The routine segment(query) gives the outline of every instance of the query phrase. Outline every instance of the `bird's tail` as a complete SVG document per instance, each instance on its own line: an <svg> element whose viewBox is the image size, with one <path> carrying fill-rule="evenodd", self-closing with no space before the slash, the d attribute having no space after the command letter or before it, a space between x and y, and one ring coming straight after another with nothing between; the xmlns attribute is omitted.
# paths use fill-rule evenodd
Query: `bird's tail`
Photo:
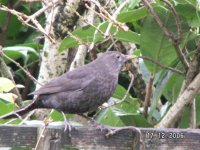
<svg viewBox="0 0 200 150"><path fill-rule="evenodd" d="M36 108L35 101L32 102L26 106L20 109L9 113L2 116L0 116L0 119L6 119L17 118L21 118L21 116L22 116Z"/></svg>

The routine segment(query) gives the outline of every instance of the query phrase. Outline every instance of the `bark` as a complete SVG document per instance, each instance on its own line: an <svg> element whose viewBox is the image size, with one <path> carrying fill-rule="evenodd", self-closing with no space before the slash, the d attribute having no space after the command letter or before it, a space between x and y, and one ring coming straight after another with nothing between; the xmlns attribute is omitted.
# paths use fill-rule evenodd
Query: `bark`
<svg viewBox="0 0 200 150"><path fill-rule="evenodd" d="M176 120L180 113L184 108L184 106L193 101L195 97L198 93L200 89L200 73L199 73L188 86L178 98L176 102L169 110L165 116L161 121L156 127L161 128L165 128L170 126L170 124Z"/></svg>

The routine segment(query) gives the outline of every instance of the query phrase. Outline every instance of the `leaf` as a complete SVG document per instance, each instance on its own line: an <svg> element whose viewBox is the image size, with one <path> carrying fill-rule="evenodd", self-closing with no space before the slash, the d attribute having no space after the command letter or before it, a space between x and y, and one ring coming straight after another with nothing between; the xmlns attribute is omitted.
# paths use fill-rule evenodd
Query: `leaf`
<svg viewBox="0 0 200 150"><path fill-rule="evenodd" d="M149 14L147 9L145 8L147 7L140 7L140 8L132 10L127 12L123 12L118 15L117 18L118 21L126 23L128 22L132 22L137 21L145 17Z"/></svg>
<svg viewBox="0 0 200 150"><path fill-rule="evenodd" d="M139 127L152 127L152 125L148 123L147 119L141 114L135 113L137 114L128 114L120 115L120 118L126 126L131 125L133 125Z"/></svg>
<svg viewBox="0 0 200 150"><path fill-rule="evenodd" d="M53 120L54 121L64 121L64 119L63 115L59 112L55 110L54 109L50 116ZM70 118L74 115L71 114L67 114L66 117L67 118L69 119Z"/></svg>
<svg viewBox="0 0 200 150"><path fill-rule="evenodd" d="M15 104L15 100L16 100L18 96L12 93L0 93L0 99L2 99L7 102Z"/></svg>
<svg viewBox="0 0 200 150"><path fill-rule="evenodd" d="M8 37L12 37L14 38L20 31L20 27L21 29L22 25L19 21L16 16L12 15L11 14L9 25L8 23L7 35ZM1 26L5 25L5 21L7 16L6 13L1 11L0 16L0 26L3 27Z"/></svg>
<svg viewBox="0 0 200 150"><path fill-rule="evenodd" d="M175 6L175 8L179 16L182 16L186 18L187 20L187 21L191 27L199 27L200 25L200 14L199 10L196 10L196 3L195 6L193 6L189 4L177 4L179 5Z"/></svg>
<svg viewBox="0 0 200 150"><path fill-rule="evenodd" d="M10 80L6 78L2 77L0 77L0 93L3 92L8 92L14 88L15 86L15 84Z"/></svg>
<svg viewBox="0 0 200 150"><path fill-rule="evenodd" d="M164 95L167 99L168 100L172 103L176 103L175 102L178 96L181 89L182 84L184 79L184 77L176 74L177 73L172 73L171 77L169 79L163 92Z"/></svg>
<svg viewBox="0 0 200 150"><path fill-rule="evenodd" d="M161 119L158 117L159 115L160 117L162 116L155 113L157 112L156 107L157 105L163 92L163 91L165 88L168 81L171 76L171 73L166 72L165 76L161 79L159 83L157 83L155 90L153 92L152 102L151 105L148 118L149 122L151 122L152 118L152 116L156 114L157 116L157 117L153 117L156 118L157 120Z"/></svg>
<svg viewBox="0 0 200 150"><path fill-rule="evenodd" d="M97 120L104 124L110 125L113 126L120 126L129 125L125 123L127 122L123 122L120 117L121 117L122 114L127 115L132 114L137 115L138 113L139 108L140 104L139 103L136 99L132 98L130 94L128 94L127 99L123 102L119 104L113 106L105 109L106 110L101 111L99 115L97 116ZM113 95L113 97L114 97L121 100L124 96L126 94L126 90L120 85L118 85Z"/></svg>
<svg viewBox="0 0 200 150"><path fill-rule="evenodd" d="M26 64L29 58L32 58L30 59L35 60L39 58L39 56L37 52L32 47L24 46L13 46L11 47L5 47L3 48L3 52L9 57L15 60L20 59L18 58L22 58L24 60L24 64ZM5 60L5 61L7 64L11 62L10 61L6 59Z"/></svg>
<svg viewBox="0 0 200 150"><path fill-rule="evenodd" d="M106 108L105 110L101 111L101 112L97 117L97 121L98 121L103 124L114 126L124 126L124 124L118 116L115 116L117 115L113 112L113 108Z"/></svg>
<svg viewBox="0 0 200 150"><path fill-rule="evenodd" d="M112 36L117 39L125 42L129 42L137 44L141 43L140 42L140 35L138 33L134 32L133 33L130 29L128 32L125 32L121 30L120 30L116 33L117 34Z"/></svg>
<svg viewBox="0 0 200 150"><path fill-rule="evenodd" d="M128 9L132 9L138 5L141 1L142 0L133 0L132 2L131 0L128 6L127 5Z"/></svg>
<svg viewBox="0 0 200 150"><path fill-rule="evenodd" d="M1 112L0 110L0 116L4 115L11 112L11 110L12 112L14 108L16 108L14 104L12 103L7 103L0 101L0 108ZM0 123L4 123L8 121L8 120L1 119L0 122ZM18 121L12 122L12 124L20 123L19 122L19 118L18 120L17 118Z"/></svg>
<svg viewBox="0 0 200 150"><path fill-rule="evenodd" d="M141 49L142 55L149 57L160 63L168 66L170 64L176 59L177 59L176 51L169 39L166 37L161 29L158 25L157 23L151 15L148 15L146 19L142 28L141 35ZM161 19L164 23L165 25L171 32L176 33L176 26L174 20L174 19L170 13L164 9L162 8L156 8L157 12ZM153 73L154 74L158 72L161 68L157 66L157 65L145 60L146 61L144 61L149 71Z"/></svg>
<svg viewBox="0 0 200 150"><path fill-rule="evenodd" d="M95 34L96 29L94 27L88 26L84 26L86 27L79 28L71 33L79 39L86 44L88 44L92 42L93 42L93 39L95 43L104 39L103 35L100 33ZM110 30L110 34L116 39L128 42L132 42L138 44L139 44L140 40L140 35L137 33L133 32L130 30L127 32L122 31L124 30L118 29L116 27L112 26ZM73 38L69 36L67 36L67 37L63 39L59 47L59 52L61 52L69 48L71 48L78 45L79 44L78 41ZM105 33L106 30L108 25L108 21L96 26L100 26L99 30L100 30ZM95 36L95 40L94 40L94 36Z"/></svg>
<svg viewBox="0 0 200 150"><path fill-rule="evenodd" d="M123 102L119 104L115 105L115 107L126 111L128 113L132 112L133 113L137 112L137 109L138 111L140 105L138 101L129 94L128 94L124 102ZM119 100L123 99L127 91L126 90L124 87L118 84L114 93L113 92L113 97L119 99Z"/></svg>

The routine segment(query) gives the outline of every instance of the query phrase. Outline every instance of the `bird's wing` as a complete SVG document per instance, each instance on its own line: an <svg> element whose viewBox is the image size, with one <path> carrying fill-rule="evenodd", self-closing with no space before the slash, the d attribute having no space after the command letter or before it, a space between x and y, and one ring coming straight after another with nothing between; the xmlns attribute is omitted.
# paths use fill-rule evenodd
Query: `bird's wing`
<svg viewBox="0 0 200 150"><path fill-rule="evenodd" d="M94 76L93 76L85 71L81 70L83 69L79 69L71 72L68 72L61 76L55 79L51 80L51 81L32 93L31 94L37 95L46 94L50 94L60 92L68 92L72 91L81 90L86 87L94 80Z"/></svg>

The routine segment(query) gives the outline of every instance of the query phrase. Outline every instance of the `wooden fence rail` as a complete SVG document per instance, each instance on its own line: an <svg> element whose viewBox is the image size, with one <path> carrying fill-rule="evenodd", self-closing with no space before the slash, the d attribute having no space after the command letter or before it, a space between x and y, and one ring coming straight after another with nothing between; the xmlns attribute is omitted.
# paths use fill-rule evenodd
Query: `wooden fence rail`
<svg viewBox="0 0 200 150"><path fill-rule="evenodd" d="M181 150L200 150L200 129L164 129L144 128L140 128L141 134L135 130L131 127L127 127L117 132L113 135L109 137L104 136L109 132L105 129L99 129L92 127L74 127L70 133L66 131L65 133L63 130L63 126L56 126L58 127L49 126L45 128L41 126L22 126L0 125L0 150L8 147L24 149L51 150L70 149L70 150L74 149L105 150L117 150L142 149L143 144L145 146L143 149L148 150L163 150L168 149L172 150L176 149ZM118 130L121 128L112 128L114 132L114 130ZM142 135L142 143L140 140L140 135Z"/></svg>

